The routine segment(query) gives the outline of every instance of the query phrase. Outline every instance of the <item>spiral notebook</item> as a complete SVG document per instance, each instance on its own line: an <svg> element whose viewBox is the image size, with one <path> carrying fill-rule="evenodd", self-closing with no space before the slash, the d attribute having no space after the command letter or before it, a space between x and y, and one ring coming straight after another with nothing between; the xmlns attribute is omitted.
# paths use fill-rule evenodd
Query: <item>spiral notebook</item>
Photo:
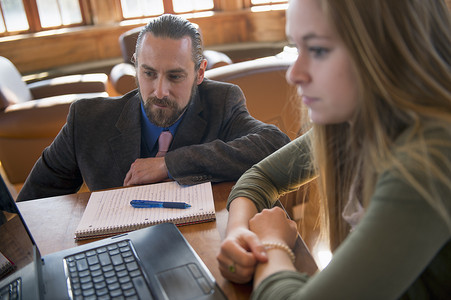
<svg viewBox="0 0 451 300"><path fill-rule="evenodd" d="M90 197L87 206L80 222L75 232L75 237L77 240L109 236L139 229L161 223L169 222L179 226L189 224L211 221L215 219L215 210L211 185L211 182L189 186L180 185L176 182L161 183L110 190L105 191L93 192ZM130 205L130 200L149 200L171 202L185 202L192 206L185 209L155 208L135 208Z"/></svg>
<svg viewBox="0 0 451 300"><path fill-rule="evenodd" d="M7 274L11 271L14 270L14 263L12 262L0 252L0 279L1 279Z"/></svg>

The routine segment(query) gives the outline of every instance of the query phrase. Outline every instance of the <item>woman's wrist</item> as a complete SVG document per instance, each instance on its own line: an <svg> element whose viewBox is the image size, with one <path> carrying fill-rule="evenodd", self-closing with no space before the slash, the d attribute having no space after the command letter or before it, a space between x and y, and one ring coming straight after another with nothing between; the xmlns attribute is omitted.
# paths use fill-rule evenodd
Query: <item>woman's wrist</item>
<svg viewBox="0 0 451 300"><path fill-rule="evenodd" d="M272 241L268 240L268 241L261 243L267 252L268 261L265 263L258 263L255 271L254 278L254 288L256 288L264 279L273 274L278 272L285 271L295 271L294 262L295 256L288 253L293 253L289 246L288 246L283 242L276 241Z"/></svg>
<svg viewBox="0 0 451 300"><path fill-rule="evenodd" d="M252 201L246 198L242 197L238 197L231 202L229 209L227 228L226 232L228 233L234 231L237 229L245 229L249 230L249 220L258 212L255 206Z"/></svg>
<svg viewBox="0 0 451 300"><path fill-rule="evenodd" d="M267 242L262 242L262 244L266 251L273 250L271 249L276 249L283 250L288 256L293 264L294 264L296 258L291 248L286 244L282 242L266 241Z"/></svg>

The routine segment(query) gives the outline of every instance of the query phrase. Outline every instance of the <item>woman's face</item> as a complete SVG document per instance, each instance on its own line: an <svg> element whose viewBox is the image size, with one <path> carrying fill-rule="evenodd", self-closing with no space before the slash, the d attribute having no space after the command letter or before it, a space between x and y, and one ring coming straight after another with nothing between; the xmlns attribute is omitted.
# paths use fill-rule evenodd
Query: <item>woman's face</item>
<svg viewBox="0 0 451 300"><path fill-rule="evenodd" d="M350 121L356 110L357 102L357 87L356 74L352 66L349 54L344 44L331 26L320 8L317 0L290 0L287 14L286 33L290 41L296 45L299 54L297 59L287 72L287 80L291 83L297 85L299 93L302 97L303 104L308 107L309 115L312 122L318 124L335 124Z"/></svg>

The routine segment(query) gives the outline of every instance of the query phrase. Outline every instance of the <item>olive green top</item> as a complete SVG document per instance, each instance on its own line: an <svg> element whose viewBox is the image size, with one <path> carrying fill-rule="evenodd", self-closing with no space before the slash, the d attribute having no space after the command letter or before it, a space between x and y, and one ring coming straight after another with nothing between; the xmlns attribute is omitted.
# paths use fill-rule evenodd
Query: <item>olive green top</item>
<svg viewBox="0 0 451 300"><path fill-rule="evenodd" d="M253 299L438 299L448 299L451 295L451 232L444 219L434 208L395 171L387 170L378 177L369 207L366 208L364 217L334 253L333 258L326 268L312 277L296 272L288 271L278 272L265 279L252 294ZM293 141L254 166L241 177L230 194L228 205L237 197L242 196L250 198L259 210L270 207L280 194L293 190L312 176L308 170L309 160L307 138L303 136ZM432 184L435 192L445 205L443 212L449 217L451 213L451 188L440 181L410 167L414 163L400 154L398 157L406 168L413 171L415 178L426 185ZM442 145L435 147L441 155L434 156L444 176L451 178L451 147ZM443 130L435 130L426 136L450 143L451 139L450 133ZM401 136L396 144L403 144Z"/></svg>

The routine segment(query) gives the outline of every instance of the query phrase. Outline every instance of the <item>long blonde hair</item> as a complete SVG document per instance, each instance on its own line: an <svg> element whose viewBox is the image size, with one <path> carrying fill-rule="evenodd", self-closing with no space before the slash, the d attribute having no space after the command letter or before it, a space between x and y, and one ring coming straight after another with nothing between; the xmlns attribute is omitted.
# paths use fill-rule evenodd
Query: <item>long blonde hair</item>
<svg viewBox="0 0 451 300"><path fill-rule="evenodd" d="M444 207L444 200L435 195L435 186L417 181L412 173L412 166L405 166L397 158L401 152L417 165L416 170L424 170L430 179L446 187L451 186L451 158L443 156L437 148L451 149L451 140L425 138L424 132L431 129L445 130L451 137L451 21L449 12L443 0L321 0L321 8L347 47L359 78L357 83L360 104L351 124L313 125L312 152L319 175L319 183L324 205L322 214L330 233L331 249L335 250L350 230L341 216L346 203L355 190L364 207L368 205L375 186L377 176L389 169L394 170L418 192L439 212L451 229L451 220ZM395 145L396 139L405 131L410 133L405 139L405 145Z"/></svg>

